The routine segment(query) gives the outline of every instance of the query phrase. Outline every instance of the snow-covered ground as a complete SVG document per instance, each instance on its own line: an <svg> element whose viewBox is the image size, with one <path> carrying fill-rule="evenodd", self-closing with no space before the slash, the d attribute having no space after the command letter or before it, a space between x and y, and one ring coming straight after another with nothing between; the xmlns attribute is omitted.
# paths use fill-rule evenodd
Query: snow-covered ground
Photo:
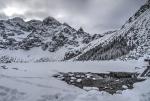
<svg viewBox="0 0 150 101"><path fill-rule="evenodd" d="M87 91L80 89L74 86L69 85L64 82L59 80L52 77L52 75L58 72L97 72L97 73L101 72L118 71L136 72L140 72L144 69L135 69L135 67L141 67L145 64L139 61L103 61L101 62L61 62L39 63L18 63L4 64L0 64L0 66L6 65L7 69L3 69L0 67L0 101L150 101L150 89L149 87L150 83L150 79L147 78L147 80L143 82L137 83L134 85L134 89L130 90L126 90L122 92L117 91L119 92L117 93L119 94L111 95L105 92L100 92L95 90Z"/></svg>

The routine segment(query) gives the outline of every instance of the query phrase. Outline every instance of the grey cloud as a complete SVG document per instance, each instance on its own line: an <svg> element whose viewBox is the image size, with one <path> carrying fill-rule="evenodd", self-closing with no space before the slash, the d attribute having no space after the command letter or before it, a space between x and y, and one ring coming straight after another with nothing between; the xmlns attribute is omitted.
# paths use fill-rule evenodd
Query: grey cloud
<svg viewBox="0 0 150 101"><path fill-rule="evenodd" d="M68 23L72 26L76 28L79 28L81 25L87 31L91 33L100 33L104 32L108 30L111 30L119 28L130 16L134 14L134 12L147 0L0 0L0 9L2 9L8 6L15 5L19 5L20 9L22 9L22 7L27 9L27 11L22 15L17 15L28 19L35 19L33 18L43 19L48 16L52 16L57 18L59 21Z"/></svg>

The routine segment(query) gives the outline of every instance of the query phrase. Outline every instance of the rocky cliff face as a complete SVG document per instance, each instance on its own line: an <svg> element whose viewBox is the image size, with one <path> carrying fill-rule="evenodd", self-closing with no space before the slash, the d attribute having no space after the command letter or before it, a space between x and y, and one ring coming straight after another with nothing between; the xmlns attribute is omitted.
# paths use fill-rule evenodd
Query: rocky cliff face
<svg viewBox="0 0 150 101"><path fill-rule="evenodd" d="M85 31L81 28L78 30L75 29L68 25L69 24L63 23L63 24L51 17L48 17L43 20L44 21L37 20L33 20L26 22L22 19L18 17L15 18L6 20L1 20L0 23L0 49L3 50L11 50L11 52L20 51L24 50L24 52L23 54L32 50L35 48L38 50L45 52L49 58L53 58L53 56L51 56L51 54L59 56L60 54L61 58L58 57L54 59L52 60L63 60L66 53L74 49L79 48L83 46L85 46L93 40L103 36L97 35L99 34L91 35L89 33L83 32ZM3 56L4 54L0 55Z"/></svg>
<svg viewBox="0 0 150 101"><path fill-rule="evenodd" d="M1 48L8 48L21 49L28 50L34 47L38 47L43 46L43 50L49 49L50 52L55 52L57 49L66 44L70 45L74 47L80 46L79 45L79 38L81 41L81 43L86 44L90 42L92 40L86 40L88 36L88 39L92 38L91 37L88 33L84 32L82 28L78 30L78 31L66 24L62 24L55 19L51 17L48 17L42 21L34 20L32 20L28 22L23 21L23 19L19 18L15 18L4 21L5 20L1 21L0 22L1 27L0 25L1 44Z"/></svg>

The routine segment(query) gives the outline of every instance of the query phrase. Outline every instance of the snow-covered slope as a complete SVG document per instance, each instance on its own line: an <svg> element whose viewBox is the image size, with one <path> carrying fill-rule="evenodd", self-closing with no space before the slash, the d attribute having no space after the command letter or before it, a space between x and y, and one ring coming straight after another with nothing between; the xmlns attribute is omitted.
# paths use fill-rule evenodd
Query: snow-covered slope
<svg viewBox="0 0 150 101"><path fill-rule="evenodd" d="M130 18L129 19L122 27L122 28L112 34L111 37L110 37L105 40L105 39L99 43L93 48L91 48L82 53L77 59L78 60L104 60L115 59L121 57L121 59L131 58L132 59L139 59L137 58L142 57L145 55L150 54L150 1L148 0L145 5L144 5Z"/></svg>

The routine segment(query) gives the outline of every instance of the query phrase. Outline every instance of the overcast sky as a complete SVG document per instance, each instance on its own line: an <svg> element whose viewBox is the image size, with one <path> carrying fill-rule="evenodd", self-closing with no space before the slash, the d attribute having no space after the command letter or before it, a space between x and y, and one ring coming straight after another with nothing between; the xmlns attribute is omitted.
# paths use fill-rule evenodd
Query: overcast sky
<svg viewBox="0 0 150 101"><path fill-rule="evenodd" d="M116 29L122 26L128 19L131 16L138 10L141 5L145 3L146 0L0 0L0 19L5 19L10 18L15 16L19 16L27 20L32 19L43 19L48 16L50 16L54 17L60 21L62 22L66 22L72 26L78 29L81 25L85 30L86 31L92 33L101 33L110 30Z"/></svg>

